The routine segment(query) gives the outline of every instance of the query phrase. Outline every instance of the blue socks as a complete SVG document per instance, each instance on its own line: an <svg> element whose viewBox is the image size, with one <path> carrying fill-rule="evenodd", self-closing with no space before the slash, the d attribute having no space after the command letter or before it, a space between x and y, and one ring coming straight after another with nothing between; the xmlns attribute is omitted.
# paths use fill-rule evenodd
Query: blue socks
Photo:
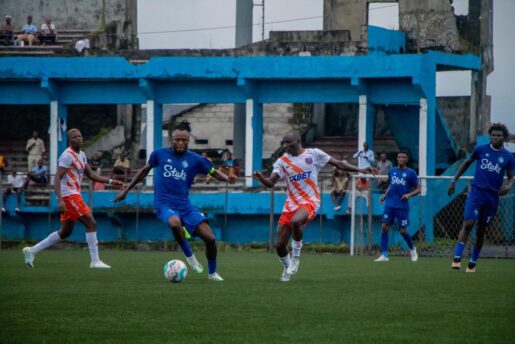
<svg viewBox="0 0 515 344"><path fill-rule="evenodd" d="M480 254L481 248L479 248L473 247L471 256L470 261L470 263L476 264Z"/></svg>
<svg viewBox="0 0 515 344"><path fill-rule="evenodd" d="M187 240L184 240L180 245L181 249L186 257L190 258L193 254L190 246Z"/></svg>
<svg viewBox="0 0 515 344"><path fill-rule="evenodd" d="M455 252L454 259L461 260L462 255L465 248L465 243L461 242L457 242L455 248Z"/></svg>
<svg viewBox="0 0 515 344"><path fill-rule="evenodd" d="M209 260L208 258L208 273L211 274L215 273L216 271L216 259L212 260Z"/></svg>
<svg viewBox="0 0 515 344"><path fill-rule="evenodd" d="M383 256L387 257L388 255L388 232L382 232L381 237L381 251L383 255Z"/></svg>
<svg viewBox="0 0 515 344"><path fill-rule="evenodd" d="M404 239L406 242L410 250L413 250L414 248L414 246L410 234L406 232L402 234L401 234Z"/></svg>

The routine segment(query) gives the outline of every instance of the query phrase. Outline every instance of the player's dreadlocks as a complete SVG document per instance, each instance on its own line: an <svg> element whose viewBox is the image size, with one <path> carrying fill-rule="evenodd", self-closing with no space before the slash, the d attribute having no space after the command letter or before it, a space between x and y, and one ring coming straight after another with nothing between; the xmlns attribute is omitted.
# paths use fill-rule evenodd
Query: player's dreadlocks
<svg viewBox="0 0 515 344"><path fill-rule="evenodd" d="M488 132L490 135L492 131L502 131L504 139L508 139L509 135L509 131L507 127L504 124L500 123L493 123L490 127Z"/></svg>
<svg viewBox="0 0 515 344"><path fill-rule="evenodd" d="M173 127L173 130L185 130L189 133L191 133L191 129L190 122L186 120L183 120L181 121Z"/></svg>

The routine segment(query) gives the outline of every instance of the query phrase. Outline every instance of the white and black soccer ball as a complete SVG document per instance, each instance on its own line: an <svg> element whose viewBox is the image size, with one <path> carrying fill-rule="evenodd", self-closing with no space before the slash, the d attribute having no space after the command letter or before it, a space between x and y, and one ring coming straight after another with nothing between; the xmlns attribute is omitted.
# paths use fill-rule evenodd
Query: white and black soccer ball
<svg viewBox="0 0 515 344"><path fill-rule="evenodd" d="M187 267L183 261L177 259L173 259L166 263L164 267L164 275L166 279L173 283L179 283L183 281L186 277L188 272Z"/></svg>

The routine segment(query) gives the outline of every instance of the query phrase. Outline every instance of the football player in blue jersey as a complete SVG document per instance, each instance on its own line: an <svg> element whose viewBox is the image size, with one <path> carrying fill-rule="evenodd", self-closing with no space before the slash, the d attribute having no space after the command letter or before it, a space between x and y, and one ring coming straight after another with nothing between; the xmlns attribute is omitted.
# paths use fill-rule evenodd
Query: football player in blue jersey
<svg viewBox="0 0 515 344"><path fill-rule="evenodd" d="M476 239L472 250L470 260L465 272L475 272L477 262L484 240L485 230L496 214L500 195L507 195L513 183L513 174L515 167L515 160L510 152L504 148L504 142L509 136L509 132L506 126L500 123L494 123L489 129L491 143L476 146L473 152L458 169L448 188L448 196L452 195L455 190L455 183L474 161L477 161L471 189L466 200L463 224L455 248L455 253L451 268L456 270L460 269L463 252L471 230L477 221L477 227ZM503 186L503 181L506 172L509 181Z"/></svg>
<svg viewBox="0 0 515 344"><path fill-rule="evenodd" d="M381 255L373 261L378 262L385 262L389 261L388 254L388 232L391 225L396 222L399 228L399 232L406 242L410 250L411 261L416 262L418 259L417 251L407 230L409 223L409 198L420 193L420 184L416 172L412 169L407 167L407 163L409 158L407 152L402 151L397 154L397 160L398 166L391 169L388 174L389 187L379 201L386 203L382 220L381 251Z"/></svg>
<svg viewBox="0 0 515 344"><path fill-rule="evenodd" d="M234 183L238 177L232 175L228 176L214 168L210 161L198 154L188 150L191 129L188 121L182 121L171 130L172 147L157 149L151 153L147 163L136 175L129 185L114 199L115 202L123 200L131 189L146 177L152 168L154 168L154 205L158 219L168 225L193 271L203 273L203 268L194 255L186 238L192 235L200 237L204 241L206 248L206 255L208 262L208 279L216 281L223 281L222 277L216 272L216 265L217 249L214 235L204 215L189 202L189 190L196 174L209 174L215 178L225 182Z"/></svg>

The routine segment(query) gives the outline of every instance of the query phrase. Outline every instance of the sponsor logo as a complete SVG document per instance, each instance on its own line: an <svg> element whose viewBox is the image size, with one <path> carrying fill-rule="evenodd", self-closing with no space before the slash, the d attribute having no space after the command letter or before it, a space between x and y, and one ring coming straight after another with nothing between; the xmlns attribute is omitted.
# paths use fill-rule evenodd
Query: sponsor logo
<svg viewBox="0 0 515 344"><path fill-rule="evenodd" d="M398 178L398 177L394 175L391 179L391 184L402 185L406 185L406 180L402 178Z"/></svg>
<svg viewBox="0 0 515 344"><path fill-rule="evenodd" d="M164 168L163 176L167 178L171 177L175 179L179 179L185 181L187 177L187 175L184 170L179 171L177 169L170 165L164 165L163 170Z"/></svg>
<svg viewBox="0 0 515 344"><path fill-rule="evenodd" d="M290 176L289 181L290 182L296 182L307 179L310 177L311 173L311 171L307 171L309 172L305 172Z"/></svg>
<svg viewBox="0 0 515 344"><path fill-rule="evenodd" d="M491 172L495 172L499 174L501 173L501 166L498 166L500 165L496 163L495 165L487 159L482 159L481 162L480 168Z"/></svg>

